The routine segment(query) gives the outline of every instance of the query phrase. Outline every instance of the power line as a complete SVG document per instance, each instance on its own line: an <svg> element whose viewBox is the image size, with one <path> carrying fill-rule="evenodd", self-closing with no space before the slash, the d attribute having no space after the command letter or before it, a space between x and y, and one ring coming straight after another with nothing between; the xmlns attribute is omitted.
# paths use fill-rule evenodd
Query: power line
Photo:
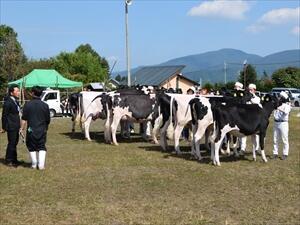
<svg viewBox="0 0 300 225"><path fill-rule="evenodd" d="M296 61L292 61L282 62L266 63L250 63L248 64L255 65L279 65L293 63L300 63L300 60ZM227 64L234 65L243 65L243 63L231 62L227 62Z"/></svg>

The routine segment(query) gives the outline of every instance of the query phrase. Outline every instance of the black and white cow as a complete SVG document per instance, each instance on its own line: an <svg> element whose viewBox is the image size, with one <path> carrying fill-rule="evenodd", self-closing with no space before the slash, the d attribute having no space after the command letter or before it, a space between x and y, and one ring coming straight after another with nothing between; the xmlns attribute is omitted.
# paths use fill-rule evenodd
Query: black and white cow
<svg viewBox="0 0 300 225"><path fill-rule="evenodd" d="M72 126L72 132L75 132L76 118L79 113L79 99L80 93L72 93L71 95L70 93L68 100L68 104L67 106L71 114Z"/></svg>
<svg viewBox="0 0 300 225"><path fill-rule="evenodd" d="M105 119L103 112L103 106L100 101L93 101L94 98L102 94L101 92L87 91L82 91L81 93L80 91L79 102L79 111L76 120L80 122L83 126L85 137L88 141L91 141L89 130L91 122L96 119L99 118Z"/></svg>
<svg viewBox="0 0 300 225"><path fill-rule="evenodd" d="M120 122L122 127L126 127L126 123L130 122L134 122L143 123L144 127L145 127L143 137L145 139L146 134L150 128L148 121L152 121L154 124L154 115L157 119L158 111L154 94L148 94L152 89L148 87L138 87L140 88L123 89L119 89L119 90L102 94L94 98L93 101L99 98L100 102L103 107L103 112L105 111L106 116L105 129L105 139L107 143L113 142L113 144L117 145L116 136L116 130ZM157 141L156 136L152 139ZM124 131L121 129L121 133Z"/></svg>
<svg viewBox="0 0 300 225"><path fill-rule="evenodd" d="M113 144L118 145L116 138L116 134L117 128L121 120L125 119L129 121L142 123L142 122L155 120L158 116L158 107L156 103L156 99L150 95L133 93L133 94L116 93L108 97L107 102L112 115L110 128L111 130L112 140Z"/></svg>
<svg viewBox="0 0 300 225"><path fill-rule="evenodd" d="M160 144L164 151L167 149L167 135L169 139L174 139L174 145L176 153L179 154L181 153L179 145L179 140L183 129L185 125L189 123L192 119L190 110L189 103L196 95L176 94L163 94L158 97L158 104L159 104L162 116L162 120L160 128Z"/></svg>
<svg viewBox="0 0 300 225"><path fill-rule="evenodd" d="M211 156L214 165L220 166L219 155L220 146L226 134L230 133L236 136L240 137L258 134L261 149L261 153L263 161L267 162L264 150L264 141L266 134L267 129L269 122L269 118L273 110L278 107L278 100L272 96L268 95L264 99L262 104L263 108L256 104L249 104L227 105L221 105L213 109L213 114L215 123L214 128L214 133L212 136L212 141L214 142L212 151L211 152ZM255 149L253 149L253 157L256 161L256 156Z"/></svg>

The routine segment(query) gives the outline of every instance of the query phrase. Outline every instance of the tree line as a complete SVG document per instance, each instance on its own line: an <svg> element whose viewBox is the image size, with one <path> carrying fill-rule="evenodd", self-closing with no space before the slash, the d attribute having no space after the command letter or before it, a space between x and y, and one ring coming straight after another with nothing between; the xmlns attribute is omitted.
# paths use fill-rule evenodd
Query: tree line
<svg viewBox="0 0 300 225"><path fill-rule="evenodd" d="M106 82L109 78L109 72L110 70L109 65L105 57L101 57L89 44L83 44L77 47L74 52L62 52L56 56L37 60L32 59L28 59L18 39L18 35L13 28L5 25L0 25L0 93L4 93L8 82L18 79L28 74L34 69L54 69L56 70L67 78L85 83L96 82Z"/></svg>

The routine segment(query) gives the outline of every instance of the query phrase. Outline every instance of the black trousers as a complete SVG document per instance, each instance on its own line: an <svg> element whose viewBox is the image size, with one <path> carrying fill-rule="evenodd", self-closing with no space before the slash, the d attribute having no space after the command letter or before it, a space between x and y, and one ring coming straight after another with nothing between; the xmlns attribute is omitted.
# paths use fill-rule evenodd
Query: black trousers
<svg viewBox="0 0 300 225"><path fill-rule="evenodd" d="M35 135L31 132L27 132L26 137L26 145L28 149L30 152L43 150L46 151L46 145L45 147L47 136L47 132L45 131L46 132L42 132L37 135Z"/></svg>
<svg viewBox="0 0 300 225"><path fill-rule="evenodd" d="M17 146L19 139L19 130L15 130L11 131L7 131L8 144L7 145L6 154L5 158L6 162L16 162L17 160Z"/></svg>

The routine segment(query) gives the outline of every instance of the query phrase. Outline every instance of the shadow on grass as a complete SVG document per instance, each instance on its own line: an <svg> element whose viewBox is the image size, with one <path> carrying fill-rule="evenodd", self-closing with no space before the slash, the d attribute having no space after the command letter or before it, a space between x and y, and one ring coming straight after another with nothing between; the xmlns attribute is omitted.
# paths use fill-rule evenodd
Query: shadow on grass
<svg viewBox="0 0 300 225"><path fill-rule="evenodd" d="M140 135L136 134L131 134L131 136L130 138L126 138L122 137L120 134L117 134L117 137L116 137L119 144L126 143L134 143L143 142L147 142L149 141L145 141ZM77 140L81 140L86 141L85 136L84 138L84 133L78 132L67 132L63 133L60 133L60 134L70 138L70 139ZM98 143L105 143L104 134L103 130L102 132L90 132L90 136L92 140Z"/></svg>
<svg viewBox="0 0 300 225"><path fill-rule="evenodd" d="M166 158L173 157L182 159L190 161L197 161L200 163L210 164L211 162L211 158L210 160L211 155L210 150L207 150L204 144L199 145L201 150L200 149L202 159L199 161L193 156L190 154L191 148L190 146L180 146L180 151L181 149L182 154L176 154L175 150L174 152L173 150L173 146L168 146L168 150L167 151L163 151L161 147L159 145L147 146L140 146L138 147L147 151L155 151L159 152L164 153L163 157ZM242 161L252 161L252 159L245 157L241 158L241 157L238 158L233 155L228 155L230 156L224 155L220 155L220 161L225 163L229 162ZM244 154L247 156L253 154L248 152Z"/></svg>
<svg viewBox="0 0 300 225"><path fill-rule="evenodd" d="M0 158L0 164L2 164L8 167L18 167L31 168L31 163L28 162L20 161L21 162L17 165L19 166L8 166L6 160L4 158Z"/></svg>

